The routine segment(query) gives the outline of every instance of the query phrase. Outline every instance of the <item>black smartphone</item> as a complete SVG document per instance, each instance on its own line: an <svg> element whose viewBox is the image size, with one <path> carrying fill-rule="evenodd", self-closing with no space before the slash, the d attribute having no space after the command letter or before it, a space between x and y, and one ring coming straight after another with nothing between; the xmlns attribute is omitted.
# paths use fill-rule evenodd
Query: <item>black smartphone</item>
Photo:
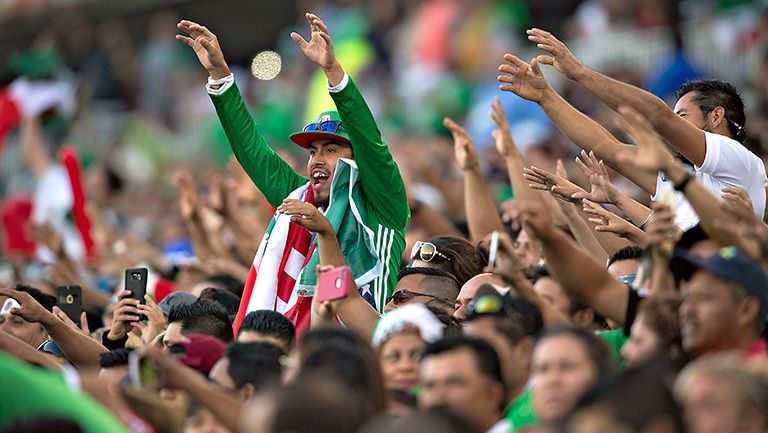
<svg viewBox="0 0 768 433"><path fill-rule="evenodd" d="M131 292L131 298L136 299L142 304L146 303L144 298L146 293L148 270L147 268L133 268L125 270L125 289L132 291Z"/></svg>
<svg viewBox="0 0 768 433"><path fill-rule="evenodd" d="M57 287L56 292L56 301L57 305L75 324L80 325L80 317L83 310L82 303L82 288L77 285L66 285Z"/></svg>

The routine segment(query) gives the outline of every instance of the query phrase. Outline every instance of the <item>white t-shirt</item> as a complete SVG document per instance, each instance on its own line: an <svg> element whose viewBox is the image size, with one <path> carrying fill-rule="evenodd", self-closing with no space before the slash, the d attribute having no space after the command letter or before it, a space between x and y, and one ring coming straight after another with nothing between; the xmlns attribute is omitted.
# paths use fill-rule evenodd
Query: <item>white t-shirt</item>
<svg viewBox="0 0 768 433"><path fill-rule="evenodd" d="M740 143L726 136L705 132L706 144L706 150L705 159L701 167L694 166L694 178L719 199L721 199L723 188L731 186L746 190L751 198L756 215L762 219L764 215L766 200L766 186L768 182L763 161ZM699 223L699 217L681 192L674 191L673 183L658 175L656 193L651 199L657 202L667 190L674 193L676 217L676 223L681 229L686 230Z"/></svg>

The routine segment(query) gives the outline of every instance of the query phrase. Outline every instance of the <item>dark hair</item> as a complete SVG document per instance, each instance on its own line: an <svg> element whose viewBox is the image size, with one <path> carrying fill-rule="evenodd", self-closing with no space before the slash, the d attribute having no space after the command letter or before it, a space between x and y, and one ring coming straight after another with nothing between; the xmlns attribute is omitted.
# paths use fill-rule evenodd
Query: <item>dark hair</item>
<svg viewBox="0 0 768 433"><path fill-rule="evenodd" d="M384 416L376 417L365 424L359 431L359 433L419 433L430 432L453 433L473 433L477 430L471 426L466 419L460 416L453 411L446 407L441 406L414 412L401 417Z"/></svg>
<svg viewBox="0 0 768 433"><path fill-rule="evenodd" d="M286 431L321 433L354 433L370 415L365 405L365 395L360 395L355 389L350 389L334 377L325 377L320 374L302 378L287 385L278 391L275 410L269 431L278 432L288 432Z"/></svg>
<svg viewBox="0 0 768 433"><path fill-rule="evenodd" d="M282 375L282 366L280 359L284 354L283 350L273 344L256 342L258 343L234 343L228 347L224 355L229 360L228 373L238 390L250 382L257 390L273 383L279 383Z"/></svg>
<svg viewBox="0 0 768 433"><path fill-rule="evenodd" d="M470 351L475 359L475 363L478 370L481 374L493 382L496 382L506 390L502 376L500 361L498 355L491 345L485 341L481 339L465 336L449 336L429 344L425 347L423 357L425 360L430 357L466 349Z"/></svg>
<svg viewBox="0 0 768 433"><path fill-rule="evenodd" d="M620 261L631 260L641 260L643 257L643 250L639 247L635 245L630 245L620 249L614 253L608 258L606 267L609 267L613 264Z"/></svg>
<svg viewBox="0 0 768 433"><path fill-rule="evenodd" d="M227 290L219 289L211 287L208 287L201 292L199 299L212 301L224 307L230 319L235 317L239 309L240 299L238 296Z"/></svg>
<svg viewBox="0 0 768 433"><path fill-rule="evenodd" d="M399 271L397 278L398 281L406 276L415 274L426 275L427 277L424 281L439 283L453 293L453 298L457 297L461 287L458 279L452 274L436 268L418 267L404 267Z"/></svg>
<svg viewBox="0 0 768 433"><path fill-rule="evenodd" d="M115 349L105 353L101 353L99 356L99 364L101 368L108 368L126 366L128 365L129 356L133 349L119 348L120 349Z"/></svg>
<svg viewBox="0 0 768 433"><path fill-rule="evenodd" d="M241 298L244 286L244 282L229 274L214 274L210 275L207 275L198 282L210 282L221 286L228 291Z"/></svg>
<svg viewBox="0 0 768 433"><path fill-rule="evenodd" d="M347 329L335 327L326 327L313 330L303 336L301 343L301 353L302 357L300 378L317 375L333 378L359 394L361 399L365 400L365 407L369 416L386 409L386 395L383 379L377 357L373 349L369 344Z"/></svg>
<svg viewBox="0 0 768 433"><path fill-rule="evenodd" d="M250 331L275 338L285 342L288 347L292 346L296 335L295 328L293 324L288 318L281 314L271 310L257 310L249 313L245 316L237 334L239 334L245 331Z"/></svg>
<svg viewBox="0 0 768 433"><path fill-rule="evenodd" d="M744 108L744 103L738 92L730 83L721 80L705 79L686 82L679 89L676 94L678 99L691 92L695 92L696 94L694 101L701 106L708 108L708 110L702 107L702 111L710 111L714 108L719 106L724 108L725 112L725 118L727 122L729 130L734 139L742 143L746 137L746 132L744 129L746 122L746 118Z"/></svg>
<svg viewBox="0 0 768 433"><path fill-rule="evenodd" d="M685 427L679 407L668 384L673 382L678 370L678 365L666 358L653 358L649 363L637 368L630 368L615 376L603 379L585 393L566 417L561 430L565 433L574 431L571 423L580 412L592 408L600 408L615 421L636 432L645 431L656 421L671 421L677 432L685 432Z"/></svg>
<svg viewBox="0 0 768 433"><path fill-rule="evenodd" d="M123 181L121 177L114 168L109 165L105 165L103 168L103 171L108 189L110 194L117 194L121 192L123 188Z"/></svg>
<svg viewBox="0 0 768 433"><path fill-rule="evenodd" d="M56 305L56 298L53 296L45 293L36 288L26 285L18 284L15 290L27 293L36 301L46 309L47 311L52 312L52 308Z"/></svg>
<svg viewBox="0 0 768 433"><path fill-rule="evenodd" d="M658 337L661 350L667 355L671 355L672 349L676 348L682 352L682 340L679 319L679 309L682 302L677 292L670 294L657 294L648 297L640 304L637 316L643 314L645 323Z"/></svg>
<svg viewBox="0 0 768 433"><path fill-rule="evenodd" d="M603 340L592 332L584 329L564 325L562 326L557 326L547 329L543 336L539 340L538 345L550 338L561 336L567 336L572 337L579 342L596 370L598 376L603 377L610 374L616 370L616 366L606 345Z"/></svg>
<svg viewBox="0 0 768 433"><path fill-rule="evenodd" d="M581 297L570 291L562 289L563 294L568 298L570 306L569 311L570 314L574 314L579 311L591 308ZM549 278L557 280L550 272L548 268L544 265L534 267L530 274L529 278L532 284L536 284L541 278Z"/></svg>
<svg viewBox="0 0 768 433"><path fill-rule="evenodd" d="M463 285L471 278L478 274L482 273L483 269L487 264L487 256L483 255L480 250L464 239L453 236L439 236L426 241L435 245L437 251L449 258L448 260L440 256L436 256L429 262L427 267L436 268L451 274L458 280L459 286Z"/></svg>
<svg viewBox="0 0 768 433"><path fill-rule="evenodd" d="M229 342L233 340L233 335L232 326L225 309L219 305L211 301L203 300L198 300L191 304L174 306L171 310L168 317L168 323L181 322L182 328L184 334L198 333L213 336L225 342Z"/></svg>

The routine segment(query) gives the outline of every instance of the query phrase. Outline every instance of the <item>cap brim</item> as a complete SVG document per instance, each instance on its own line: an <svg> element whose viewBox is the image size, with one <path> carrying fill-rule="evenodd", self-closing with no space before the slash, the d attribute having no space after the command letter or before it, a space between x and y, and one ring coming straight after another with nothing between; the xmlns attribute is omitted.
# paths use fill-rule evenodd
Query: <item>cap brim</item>
<svg viewBox="0 0 768 433"><path fill-rule="evenodd" d="M289 137L293 142L300 146L304 148L308 148L310 143L315 140L321 139L325 139L349 144L349 140L342 136L333 133L321 132L299 132L293 134Z"/></svg>
<svg viewBox="0 0 768 433"><path fill-rule="evenodd" d="M703 264L684 249L676 248L673 256L670 260L668 266L677 283L689 280L692 276Z"/></svg>

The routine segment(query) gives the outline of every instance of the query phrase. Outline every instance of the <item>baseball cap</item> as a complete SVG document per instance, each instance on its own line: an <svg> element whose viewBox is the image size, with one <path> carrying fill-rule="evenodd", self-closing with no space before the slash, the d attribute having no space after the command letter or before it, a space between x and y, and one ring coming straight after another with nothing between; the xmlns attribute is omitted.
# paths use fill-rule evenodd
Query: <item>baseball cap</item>
<svg viewBox="0 0 768 433"><path fill-rule="evenodd" d="M346 143L350 143L350 138L348 133L341 120L339 113L335 111L325 111L319 115L315 122L309 124L304 127L301 132L294 133L289 137L292 141L302 147L307 148L313 140L322 139L327 139Z"/></svg>
<svg viewBox="0 0 768 433"><path fill-rule="evenodd" d="M744 252L734 247L721 248L716 254L706 258L702 258L694 256L684 249L677 248L668 265L676 280L690 280L694 273L699 270L705 270L727 281L734 282L743 287L748 294L759 300L761 311L761 317L765 317L768 312L768 278L760 265L747 256Z"/></svg>
<svg viewBox="0 0 768 433"><path fill-rule="evenodd" d="M163 311L164 315L168 316L172 308L177 306L186 305L194 303L198 298L188 292L184 292L176 291L178 292L173 292L164 298L157 306Z"/></svg>
<svg viewBox="0 0 768 433"><path fill-rule="evenodd" d="M179 359L182 363L206 375L208 375L215 364L223 355L226 348L225 343L215 337L203 334L189 334L181 341L174 345L171 349L171 353L181 353L182 355Z"/></svg>

